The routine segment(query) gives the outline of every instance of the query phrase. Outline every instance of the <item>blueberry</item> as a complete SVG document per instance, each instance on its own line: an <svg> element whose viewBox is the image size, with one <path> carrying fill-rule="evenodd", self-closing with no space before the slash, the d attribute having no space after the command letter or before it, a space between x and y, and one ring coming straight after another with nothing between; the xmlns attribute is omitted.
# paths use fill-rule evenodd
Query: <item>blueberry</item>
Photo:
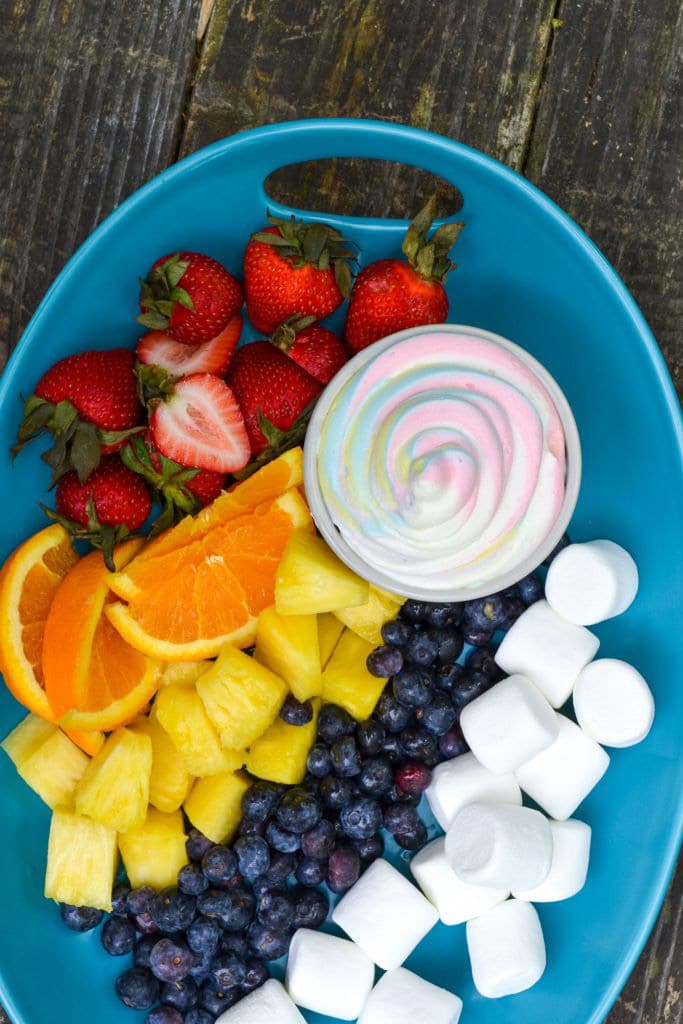
<svg viewBox="0 0 683 1024"><path fill-rule="evenodd" d="M316 777L307 771L301 784L301 785L306 791L315 796L317 796L319 792L320 782L320 778Z"/></svg>
<svg viewBox="0 0 683 1024"><path fill-rule="evenodd" d="M235 1004L243 996L238 988L220 989L215 985L213 978L209 977L202 983L199 998L200 1006L215 1018L219 1016Z"/></svg>
<svg viewBox="0 0 683 1024"><path fill-rule="evenodd" d="M329 909L329 901L327 897L321 890L307 887L297 887L292 893L295 903L295 910L293 922L294 929L302 928L317 929L326 920Z"/></svg>
<svg viewBox="0 0 683 1024"><path fill-rule="evenodd" d="M398 787L404 792L410 794L420 794L426 790L431 781L432 775L431 771L422 764L414 761L408 761L396 773L395 780Z"/></svg>
<svg viewBox="0 0 683 1024"><path fill-rule="evenodd" d="M181 869L178 875L178 887L181 892L191 895L197 895L209 888L209 883L200 865L196 862L190 862Z"/></svg>
<svg viewBox="0 0 683 1024"><path fill-rule="evenodd" d="M412 709L398 702L392 693L395 680L383 692L375 709L374 716L384 726L385 730L391 733L398 733L408 725L412 718Z"/></svg>
<svg viewBox="0 0 683 1024"><path fill-rule="evenodd" d="M391 733L386 736L383 746L383 754L393 763L403 758L403 752L399 735L394 733Z"/></svg>
<svg viewBox="0 0 683 1024"><path fill-rule="evenodd" d="M294 872L296 865L296 858L293 853L284 853L276 851L271 854L271 860L270 867L265 877L269 885L276 886L285 883L289 877Z"/></svg>
<svg viewBox="0 0 683 1024"><path fill-rule="evenodd" d="M213 844L206 836L196 829L192 829L189 833L186 843L186 849L189 859L195 861L201 861L204 855Z"/></svg>
<svg viewBox="0 0 683 1024"><path fill-rule="evenodd" d="M498 622L498 628L504 630L510 629L521 615L526 611L526 605L521 597L514 596L506 599L504 618Z"/></svg>
<svg viewBox="0 0 683 1024"><path fill-rule="evenodd" d="M107 953L113 956L126 955L134 950L136 939L136 930L133 922L126 918L112 916L104 923L101 934L102 944Z"/></svg>
<svg viewBox="0 0 683 1024"><path fill-rule="evenodd" d="M325 881L327 874L327 860L321 860L310 857L303 856L299 861L295 873L295 879L301 885L310 887L314 887L321 884Z"/></svg>
<svg viewBox="0 0 683 1024"><path fill-rule="evenodd" d="M438 736L448 731L457 719L457 713L447 693L438 691L433 694L432 699L429 704L417 711L416 716L418 722L431 732Z"/></svg>
<svg viewBox="0 0 683 1024"><path fill-rule="evenodd" d="M394 678L392 684L393 694L396 700L407 708L412 709L424 706L430 701L434 687L433 677L425 670L412 666L408 666L399 672Z"/></svg>
<svg viewBox="0 0 683 1024"><path fill-rule="evenodd" d="M265 781L257 781L246 791L242 799L242 812L244 817L253 822L264 823L274 811L281 796L281 788L273 783Z"/></svg>
<svg viewBox="0 0 683 1024"><path fill-rule="evenodd" d="M182 1014L177 1008L167 1005L162 1005L156 1007L151 1010L146 1019L146 1024L183 1024L184 1019Z"/></svg>
<svg viewBox="0 0 683 1024"><path fill-rule="evenodd" d="M286 854L292 853L296 851L300 848L300 836L286 829L282 828L278 822L274 820L269 822L266 828L265 839L273 850Z"/></svg>
<svg viewBox="0 0 683 1024"><path fill-rule="evenodd" d="M246 967L244 961L234 954L224 954L215 959L213 965L210 975L213 979L217 988L224 990L230 989L237 986L241 986L246 976Z"/></svg>
<svg viewBox="0 0 683 1024"><path fill-rule="evenodd" d="M424 846L428 838L426 829L423 823L419 822L415 828L407 832L398 832L394 834L394 838L397 844L404 849L411 851L417 850Z"/></svg>
<svg viewBox="0 0 683 1024"><path fill-rule="evenodd" d="M169 888L157 894L152 902L152 917L162 932L176 933L183 931L189 926L195 916L196 908L196 901L194 897L180 891L176 888Z"/></svg>
<svg viewBox="0 0 683 1024"><path fill-rule="evenodd" d="M409 758L424 762L429 766L434 766L438 761L438 740L435 734L424 728L420 726L405 729L400 735L401 742L405 756Z"/></svg>
<svg viewBox="0 0 683 1024"><path fill-rule="evenodd" d="M276 818L281 827L295 833L302 833L312 828L322 816L322 811L318 799L301 787L293 787L284 794L276 813ZM292 852L287 849L281 852Z"/></svg>
<svg viewBox="0 0 683 1024"><path fill-rule="evenodd" d="M368 757L363 763L358 778L358 787L365 793L371 796L380 796L387 792L393 783L393 772L390 760L385 756Z"/></svg>
<svg viewBox="0 0 683 1024"><path fill-rule="evenodd" d="M384 851L384 842L380 832L368 838L354 842L354 846L358 853L361 860L364 864L368 864L381 857Z"/></svg>
<svg viewBox="0 0 683 1024"><path fill-rule="evenodd" d="M429 631L429 635L437 645L437 662L439 666L447 665L455 662L463 650L464 642L462 635L457 629L440 629L432 627Z"/></svg>
<svg viewBox="0 0 683 1024"><path fill-rule="evenodd" d="M376 648L367 656L366 665L368 672L374 676L382 678L389 678L399 671L403 665L403 655L400 648L386 645L383 645Z"/></svg>
<svg viewBox="0 0 683 1024"><path fill-rule="evenodd" d="M61 916L64 923L72 930L79 932L83 932L91 930L99 924L103 917L103 911L94 908L86 907L78 907L62 903L60 907Z"/></svg>
<svg viewBox="0 0 683 1024"><path fill-rule="evenodd" d="M341 895L350 889L358 879L360 872L360 858L358 852L351 845L339 844L329 858L327 869L327 883L332 892Z"/></svg>
<svg viewBox="0 0 683 1024"><path fill-rule="evenodd" d="M134 951L134 962L135 966L146 967L150 966L151 951L158 940L157 935L145 935L137 940Z"/></svg>
<svg viewBox="0 0 683 1024"><path fill-rule="evenodd" d="M184 1019L184 1024L214 1024L216 1017L202 1008L196 1007L189 1010Z"/></svg>
<svg viewBox="0 0 683 1024"><path fill-rule="evenodd" d="M429 603L417 600L409 599L403 605L400 613L401 617L413 623L423 623L427 621L430 613L431 607Z"/></svg>
<svg viewBox="0 0 683 1024"><path fill-rule="evenodd" d="M340 820L343 830L349 838L359 840L368 838L381 828L383 819L381 806L377 801L368 797L358 797L341 809Z"/></svg>
<svg viewBox="0 0 683 1024"><path fill-rule="evenodd" d="M494 629L483 630L472 628L465 628L463 632L463 636L466 643L476 647L482 647L489 644L493 636Z"/></svg>
<svg viewBox="0 0 683 1024"><path fill-rule="evenodd" d="M116 979L116 991L123 1004L132 1009L148 1009L158 1000L160 989L159 982L147 968L136 966L126 971Z"/></svg>
<svg viewBox="0 0 683 1024"><path fill-rule="evenodd" d="M322 779L331 771L331 761L329 748L325 743L318 742L311 747L307 757L307 768L309 773L315 777Z"/></svg>
<svg viewBox="0 0 683 1024"><path fill-rule="evenodd" d="M335 841L335 829L331 822L321 819L313 828L303 834L301 838L301 850L305 856L320 860L326 859L332 851Z"/></svg>
<svg viewBox="0 0 683 1024"><path fill-rule="evenodd" d="M550 566L556 556L566 547L572 542L566 532L560 539L560 540L556 546L544 560L542 564L545 566Z"/></svg>
<svg viewBox="0 0 683 1024"><path fill-rule="evenodd" d="M487 646L473 649L468 656L465 665L468 673L481 673L489 679L494 681L500 678L503 674L495 660L495 651L491 648Z"/></svg>
<svg viewBox="0 0 683 1024"><path fill-rule="evenodd" d="M258 958L267 961L276 960L285 955L288 951L291 939L291 931L285 930L271 929L255 921L250 926L247 932L247 937L251 951Z"/></svg>
<svg viewBox="0 0 683 1024"><path fill-rule="evenodd" d="M289 896L287 892L274 890L264 893L257 902L256 909L256 915L259 922L269 928L282 929L287 929L292 926L295 912L294 900Z"/></svg>
<svg viewBox="0 0 683 1024"><path fill-rule="evenodd" d="M469 748L465 740L459 725L455 725L447 732L439 737L439 749L441 754L444 759L451 759L467 752Z"/></svg>
<svg viewBox="0 0 683 1024"><path fill-rule="evenodd" d="M353 795L353 784L347 779L340 779L332 775L330 775L321 781L320 792L320 797L326 807L334 809L339 809L351 799Z"/></svg>
<svg viewBox="0 0 683 1024"><path fill-rule="evenodd" d="M195 962L191 968L188 976L199 985L209 976L213 960L213 954L204 953L195 955Z"/></svg>
<svg viewBox="0 0 683 1024"><path fill-rule="evenodd" d="M209 883L214 886L228 883L237 871L237 859L233 851L224 845L219 844L211 847L204 855L201 862L202 869Z"/></svg>
<svg viewBox="0 0 683 1024"><path fill-rule="evenodd" d="M294 726L302 726L312 721L313 715L313 708L310 701L300 702L290 695L285 701L279 713L279 717L288 724Z"/></svg>
<svg viewBox="0 0 683 1024"><path fill-rule="evenodd" d="M427 616L427 621L433 626L440 628L448 628L458 624L463 615L464 605L455 601L450 603L440 603L430 604Z"/></svg>
<svg viewBox="0 0 683 1024"><path fill-rule="evenodd" d="M118 882L114 887L112 893L112 909L111 913L115 916L128 916L129 910L127 901L131 888L126 882Z"/></svg>
<svg viewBox="0 0 683 1024"><path fill-rule="evenodd" d="M531 573L520 580L517 584L517 591L519 596L527 607L532 604L543 598L544 592L544 587L543 583L535 573Z"/></svg>
<svg viewBox="0 0 683 1024"><path fill-rule="evenodd" d="M413 633L411 625L399 618L384 624L381 628L381 632L382 638L385 644L396 647L401 648L409 641Z"/></svg>
<svg viewBox="0 0 683 1024"><path fill-rule="evenodd" d="M317 728L318 736L326 742L330 744L343 736L353 733L355 726L355 721L345 709L335 704L325 704L320 711Z"/></svg>
<svg viewBox="0 0 683 1024"><path fill-rule="evenodd" d="M348 778L358 775L361 768L361 756L353 736L344 736L332 744L330 752L333 769L339 777Z"/></svg>
<svg viewBox="0 0 683 1024"><path fill-rule="evenodd" d="M148 886L144 886L137 889L132 889L129 893L126 900L126 906L129 914L136 916L142 914L146 911L151 909L152 903L155 896L155 890Z"/></svg>
<svg viewBox="0 0 683 1024"><path fill-rule="evenodd" d="M357 725L355 734L358 747L364 756L373 756L381 753L386 734L386 731L381 723L374 718L370 718Z"/></svg>
<svg viewBox="0 0 683 1024"><path fill-rule="evenodd" d="M503 598L499 595L493 595L472 600L465 604L463 623L465 633L472 631L495 631L498 616L502 617L503 605Z"/></svg>
<svg viewBox="0 0 683 1024"><path fill-rule="evenodd" d="M450 692L462 677L464 673L464 668L459 664L451 664L438 667L435 673L435 685L438 690Z"/></svg>
<svg viewBox="0 0 683 1024"><path fill-rule="evenodd" d="M219 947L220 953L233 953L245 961L249 954L249 946L244 932L224 932L220 940Z"/></svg>
<svg viewBox="0 0 683 1024"><path fill-rule="evenodd" d="M266 873L270 865L270 857L269 846L265 839L258 836L243 836L236 840L233 848L238 860L238 870L244 878L250 881Z"/></svg>
<svg viewBox="0 0 683 1024"><path fill-rule="evenodd" d="M259 836L263 837L265 833L266 823L264 822L255 822L243 817L237 829L238 836Z"/></svg>
<svg viewBox="0 0 683 1024"><path fill-rule="evenodd" d="M156 943L151 952L150 959L150 967L153 973L160 981L171 982L181 981L186 978L195 962L194 955L187 945L168 938L162 938Z"/></svg>
<svg viewBox="0 0 683 1024"><path fill-rule="evenodd" d="M253 959L246 961L246 971L244 980L241 986L243 992L248 993L253 991L262 986L270 978L270 973L264 963L258 960Z"/></svg>
<svg viewBox="0 0 683 1024"><path fill-rule="evenodd" d="M408 804L394 803L385 809L384 814L384 828L393 835L400 833L408 833L416 829L420 821L419 815L416 809Z"/></svg>
<svg viewBox="0 0 683 1024"><path fill-rule="evenodd" d="M184 1013L196 1006L198 1001L199 991L197 985L190 977L182 981L173 983L162 983L160 997L163 1005L172 1006L182 1013Z"/></svg>
<svg viewBox="0 0 683 1024"><path fill-rule="evenodd" d="M459 682L452 692L451 697L452 702L455 708L459 709L485 692L492 685L490 679L481 672L472 672L465 675Z"/></svg>
<svg viewBox="0 0 683 1024"><path fill-rule="evenodd" d="M159 927L154 919L151 907L142 913L134 916L132 918L137 931L150 936L158 935L160 930Z"/></svg>
<svg viewBox="0 0 683 1024"><path fill-rule="evenodd" d="M231 931L238 931L244 928L254 918L254 897L245 888L227 892L220 890L210 890L206 893L200 895L197 900L197 907L204 916L217 921L225 929Z"/></svg>
<svg viewBox="0 0 683 1024"><path fill-rule="evenodd" d="M431 632L423 631L416 631L404 648L406 659L414 665L423 668L427 668L433 665L437 661L439 650L439 645Z"/></svg>
<svg viewBox="0 0 683 1024"><path fill-rule="evenodd" d="M217 950L221 934L221 928L217 920L200 915L191 923L186 932L186 940L191 950L198 954L207 954L212 956Z"/></svg>
<svg viewBox="0 0 683 1024"><path fill-rule="evenodd" d="M256 900L258 900L262 894L280 886L276 885L269 881L266 875L264 875L254 880L251 884L252 891Z"/></svg>

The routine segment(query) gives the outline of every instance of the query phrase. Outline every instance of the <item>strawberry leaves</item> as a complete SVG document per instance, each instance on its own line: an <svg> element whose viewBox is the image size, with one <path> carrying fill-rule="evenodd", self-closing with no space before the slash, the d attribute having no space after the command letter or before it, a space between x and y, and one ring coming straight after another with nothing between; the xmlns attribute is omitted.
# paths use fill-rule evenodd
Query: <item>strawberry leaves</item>
<svg viewBox="0 0 683 1024"><path fill-rule="evenodd" d="M268 444L241 470L233 474L234 478L239 481L246 479L263 466L273 460L286 451L303 444L310 419L317 400L317 397L303 410L297 419L289 429L285 431L278 428L258 409L257 414L258 425Z"/></svg>
<svg viewBox="0 0 683 1024"><path fill-rule="evenodd" d="M149 535L150 539L173 525L183 517L195 514L201 507L200 501L185 485L199 473L198 469L187 469L158 452L154 451L154 459L143 439L136 436L120 451L120 456L125 466L143 477L150 486L154 496L161 506L162 511L155 521Z"/></svg>
<svg viewBox="0 0 683 1024"><path fill-rule="evenodd" d="M428 201L415 217L407 230L402 247L402 251L415 271L424 279L444 283L450 270L457 266L449 257L449 253L464 226L462 222L448 222L439 226L428 239L429 232L436 214L436 196L432 195Z"/></svg>
<svg viewBox="0 0 683 1024"><path fill-rule="evenodd" d="M189 293L179 285L189 265L189 261L180 258L180 254L176 253L151 270L147 278L140 281L140 305L144 312L136 319L145 326L153 330L167 330L176 302L183 306L191 312L195 311L194 303Z"/></svg>
<svg viewBox="0 0 683 1024"><path fill-rule="evenodd" d="M258 231L252 234L252 239L274 247L280 256L296 268L311 265L322 271L333 268L337 285L345 299L349 296L353 278L350 264L356 262L356 254L351 243L344 239L341 232L327 224L317 221L308 224L292 216L287 220L268 215L268 222L278 229L278 233L267 231Z"/></svg>
<svg viewBox="0 0 683 1024"><path fill-rule="evenodd" d="M116 571L114 560L114 551L117 545L130 536L130 531L126 525L122 524L117 526L100 523L95 510L94 502L91 497L87 505L88 525L85 527L39 502L40 507L49 520L61 524L71 535L76 540L82 540L87 542L92 546L102 550L106 566L112 572Z"/></svg>

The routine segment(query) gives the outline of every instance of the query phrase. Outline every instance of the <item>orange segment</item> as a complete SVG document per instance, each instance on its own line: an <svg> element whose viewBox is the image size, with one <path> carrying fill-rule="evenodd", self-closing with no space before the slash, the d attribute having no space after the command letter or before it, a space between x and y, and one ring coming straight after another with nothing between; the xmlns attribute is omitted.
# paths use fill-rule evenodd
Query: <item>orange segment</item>
<svg viewBox="0 0 683 1024"><path fill-rule="evenodd" d="M0 661L6 684L18 701L38 715L51 721L55 717L44 688L41 660L44 629L50 606L63 577L78 560L67 532L60 525L55 524L39 532L22 544L6 562L0 575Z"/></svg>

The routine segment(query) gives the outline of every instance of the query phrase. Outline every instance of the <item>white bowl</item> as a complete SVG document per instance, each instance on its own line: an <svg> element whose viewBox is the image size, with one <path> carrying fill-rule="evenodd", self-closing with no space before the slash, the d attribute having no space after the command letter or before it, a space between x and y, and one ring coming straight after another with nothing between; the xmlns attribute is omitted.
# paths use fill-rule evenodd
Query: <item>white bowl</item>
<svg viewBox="0 0 683 1024"><path fill-rule="evenodd" d="M456 324L437 324L412 328L392 334L358 353L341 369L327 386L316 405L307 432L304 453L304 479L307 498L316 526L330 547L344 563L373 584L406 597L434 602L471 600L497 592L511 586L536 568L555 547L567 529L578 499L581 477L581 448L577 426L568 401L556 381L539 362L521 347L507 339L484 329ZM421 586L407 586L390 575L367 564L342 537L329 512L320 487L317 468L322 426L341 388L361 369L383 351L408 338L434 331L478 337L508 349L530 369L548 390L558 411L564 431L566 450L566 477L564 502L552 531L518 564L496 578L488 578L480 585L456 586L451 590L437 589Z"/></svg>

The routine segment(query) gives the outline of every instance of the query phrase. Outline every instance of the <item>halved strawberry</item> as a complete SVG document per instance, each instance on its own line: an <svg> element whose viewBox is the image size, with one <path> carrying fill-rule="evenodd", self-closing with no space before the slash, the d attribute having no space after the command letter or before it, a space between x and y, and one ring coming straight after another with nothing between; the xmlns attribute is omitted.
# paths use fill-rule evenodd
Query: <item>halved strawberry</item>
<svg viewBox="0 0 683 1024"><path fill-rule="evenodd" d="M181 465L223 473L235 472L245 466L250 456L250 446L242 414L231 389L219 378L207 372L188 376L174 384L169 396L155 404L150 418L150 427L154 444L161 453Z"/></svg>
<svg viewBox="0 0 683 1024"><path fill-rule="evenodd" d="M242 318L238 313L220 333L210 340L195 346L190 346L182 342L176 341L161 331L152 331L142 337L138 342L136 350L137 359L142 364L159 366L175 377L182 377L197 373L211 373L222 377L226 373L234 350L239 340L243 324Z"/></svg>

